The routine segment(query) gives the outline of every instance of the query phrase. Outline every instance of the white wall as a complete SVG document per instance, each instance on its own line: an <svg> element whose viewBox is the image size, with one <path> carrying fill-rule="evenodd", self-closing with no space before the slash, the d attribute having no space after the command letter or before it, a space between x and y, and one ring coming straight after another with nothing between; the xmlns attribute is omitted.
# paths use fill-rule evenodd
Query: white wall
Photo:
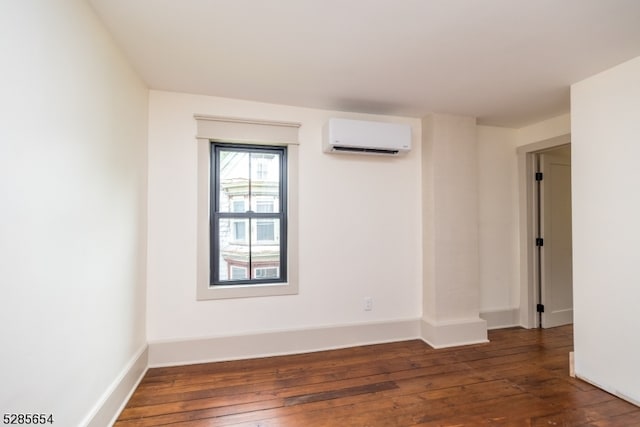
<svg viewBox="0 0 640 427"><path fill-rule="evenodd" d="M147 89L130 69L84 1L23 1L0 1L1 52L0 83L0 273L0 339L0 408L5 412L53 414L56 426L76 426L86 423L107 396L119 376L145 346L146 134Z"/></svg>
<svg viewBox="0 0 640 427"><path fill-rule="evenodd" d="M478 211L480 264L481 318L486 319L489 328L519 325L533 327L533 320L530 321L530 306L533 302L529 286L527 231L527 221L526 152L547 148L551 145L569 142L571 117L568 113L517 129L477 126L478 160Z"/></svg>
<svg viewBox="0 0 640 427"><path fill-rule="evenodd" d="M480 267L479 271L480 293L480 309L482 313L507 311L515 309L519 306L519 297L518 194L516 142L517 131L513 129L485 126L477 126L478 171L478 205L479 249Z"/></svg>
<svg viewBox="0 0 640 427"><path fill-rule="evenodd" d="M638 245L640 241L640 192L638 188L640 173L638 162L640 155L640 57L572 85L572 158L574 267L575 370L577 375L640 405L640 371L638 367L640 351L638 306L640 302L640 281L638 271L640 256Z"/></svg>
<svg viewBox="0 0 640 427"><path fill-rule="evenodd" d="M321 147L321 127L330 116L347 116L341 113L203 96L151 91L149 137L148 336L150 341L214 337L405 319L419 319L421 311L420 178L420 120L395 117L352 115L348 117L404 122L412 125L414 149L405 157L394 158L323 154ZM299 262L300 282L299 295L204 301L196 301L196 124L193 113L237 117L300 122L299 191ZM364 296L373 296L373 311L363 312Z"/></svg>

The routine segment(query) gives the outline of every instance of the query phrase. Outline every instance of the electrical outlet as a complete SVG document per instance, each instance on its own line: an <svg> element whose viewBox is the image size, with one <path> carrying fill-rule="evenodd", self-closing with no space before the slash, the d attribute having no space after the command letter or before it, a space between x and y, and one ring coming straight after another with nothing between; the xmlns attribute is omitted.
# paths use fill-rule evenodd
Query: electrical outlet
<svg viewBox="0 0 640 427"><path fill-rule="evenodd" d="M363 305L364 311L372 311L373 307L373 298L371 297L366 297L365 296Z"/></svg>

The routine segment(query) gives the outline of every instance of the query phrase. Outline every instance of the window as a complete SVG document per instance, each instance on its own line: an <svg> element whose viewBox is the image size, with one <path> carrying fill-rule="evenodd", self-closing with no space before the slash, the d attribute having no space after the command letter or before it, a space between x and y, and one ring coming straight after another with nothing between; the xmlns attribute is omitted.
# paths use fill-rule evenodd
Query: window
<svg viewBox="0 0 640 427"><path fill-rule="evenodd" d="M236 199L232 201L232 211L235 212L245 212L245 207L244 209L245 204L244 199Z"/></svg>
<svg viewBox="0 0 640 427"><path fill-rule="evenodd" d="M287 181L287 147L220 143L213 142L211 150L212 177L211 212L211 249L210 278L212 286L227 285L245 285L286 282L286 263L287 256L286 235L287 211L286 195ZM244 210L244 201L256 209ZM260 275L255 274L257 263L261 266ZM229 220L233 225L233 230L228 226Z"/></svg>
<svg viewBox="0 0 640 427"><path fill-rule="evenodd" d="M254 273L256 278L268 278L277 277L279 273L277 267L269 267L265 268L256 268Z"/></svg>
<svg viewBox="0 0 640 427"><path fill-rule="evenodd" d="M247 269L244 267L231 266L231 279L234 280L239 280L246 279L247 275Z"/></svg>
<svg viewBox="0 0 640 427"><path fill-rule="evenodd" d="M270 242L275 240L275 229L273 220L258 220L256 223L256 240L259 242Z"/></svg>
<svg viewBox="0 0 640 427"><path fill-rule="evenodd" d="M233 222L234 226L234 233L233 238L235 241L242 242L246 240L246 221L242 220L238 221ZM219 233L221 232L220 230Z"/></svg>
<svg viewBox="0 0 640 427"><path fill-rule="evenodd" d="M256 211L259 212L274 212L273 204L274 206L274 204L272 200L257 200L256 203Z"/></svg>
<svg viewBox="0 0 640 427"><path fill-rule="evenodd" d="M256 167L256 177L258 180L262 180L266 179L268 174L266 165L262 162L257 162Z"/></svg>
<svg viewBox="0 0 640 427"><path fill-rule="evenodd" d="M298 208L297 204L298 150L298 123L196 115L197 131L197 206L197 287L196 298L200 300L298 294Z"/></svg>

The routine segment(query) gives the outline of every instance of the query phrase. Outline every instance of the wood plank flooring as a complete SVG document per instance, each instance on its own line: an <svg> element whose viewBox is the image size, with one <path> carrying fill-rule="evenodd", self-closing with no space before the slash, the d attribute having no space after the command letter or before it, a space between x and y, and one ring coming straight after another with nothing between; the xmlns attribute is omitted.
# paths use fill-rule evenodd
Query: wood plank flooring
<svg viewBox="0 0 640 427"><path fill-rule="evenodd" d="M489 332L490 343L447 349L435 350L418 340L296 355L165 368L150 368L114 426L251 426L255 427L380 426L640 426L640 408L569 376L568 354L572 349L572 327L566 326L546 330L504 329Z"/></svg>

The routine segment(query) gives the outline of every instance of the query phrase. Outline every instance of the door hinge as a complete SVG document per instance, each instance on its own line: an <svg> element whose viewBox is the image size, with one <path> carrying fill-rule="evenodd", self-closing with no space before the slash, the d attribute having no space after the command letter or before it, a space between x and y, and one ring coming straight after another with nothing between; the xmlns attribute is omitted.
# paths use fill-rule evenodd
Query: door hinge
<svg viewBox="0 0 640 427"><path fill-rule="evenodd" d="M536 246L538 247L542 247L544 245L544 241L543 238L539 237L537 237L535 241Z"/></svg>
<svg viewBox="0 0 640 427"><path fill-rule="evenodd" d="M541 172L536 172L535 175L535 180L538 181L542 181L543 179L543 173Z"/></svg>
<svg viewBox="0 0 640 427"><path fill-rule="evenodd" d="M545 309L544 310L544 305L542 304L537 304L537 305L536 309L538 313L544 313Z"/></svg>

